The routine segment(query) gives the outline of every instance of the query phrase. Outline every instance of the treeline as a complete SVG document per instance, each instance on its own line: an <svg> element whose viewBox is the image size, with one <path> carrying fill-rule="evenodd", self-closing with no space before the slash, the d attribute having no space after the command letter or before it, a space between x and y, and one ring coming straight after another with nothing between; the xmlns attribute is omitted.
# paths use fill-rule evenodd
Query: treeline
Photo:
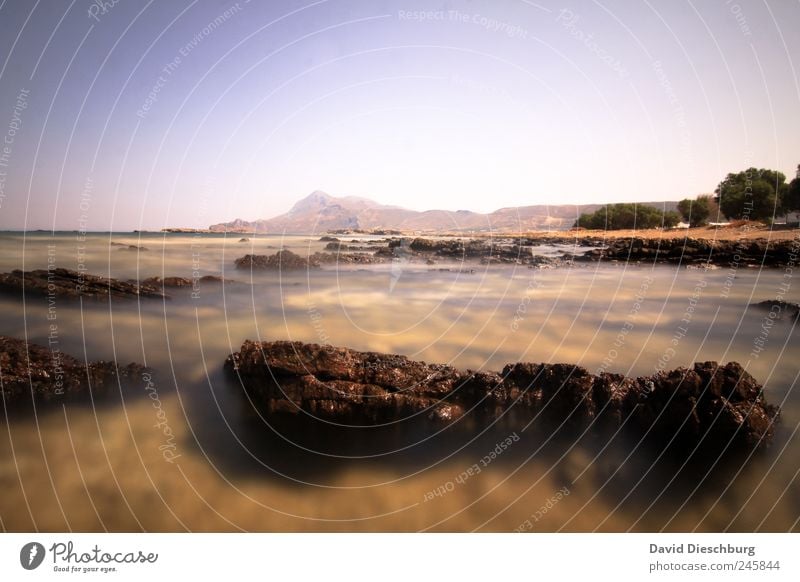
<svg viewBox="0 0 800 582"><path fill-rule="evenodd" d="M651 206L631 203L609 204L593 213L581 214L573 226L591 229L623 229L670 228L676 226L682 220L693 227L702 226L722 215L729 220L748 220L772 222L775 217L785 216L793 212L800 212L800 165L798 165L796 177L788 184L784 174L773 170L752 168L736 173L729 173L716 188L714 195L702 195L694 199L683 199L678 204L678 212L660 210Z"/></svg>
<svg viewBox="0 0 800 582"><path fill-rule="evenodd" d="M632 229L667 228L677 226L681 217L676 211L663 211L652 206L632 203L620 203L607 205L592 213L581 214L576 221L574 226L590 229L603 229L607 230Z"/></svg>

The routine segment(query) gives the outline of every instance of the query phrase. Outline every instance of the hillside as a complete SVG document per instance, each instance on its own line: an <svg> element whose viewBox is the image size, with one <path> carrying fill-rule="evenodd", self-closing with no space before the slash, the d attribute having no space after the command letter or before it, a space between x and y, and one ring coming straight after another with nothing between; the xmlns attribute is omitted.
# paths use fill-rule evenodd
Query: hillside
<svg viewBox="0 0 800 582"><path fill-rule="evenodd" d="M250 221L239 219L230 222L211 225L209 229L215 232L236 232L317 234L340 229L364 230L387 229L400 230L406 232L515 232L548 229L565 230L571 227L579 214L586 212L593 212L600 208L601 204L577 205L534 205L499 209L487 215L466 210L451 211L441 210L416 211L394 206L383 205L368 199L356 197L335 197L320 191L315 192L296 203L287 213L272 218ZM674 210L678 202L647 202L642 204Z"/></svg>

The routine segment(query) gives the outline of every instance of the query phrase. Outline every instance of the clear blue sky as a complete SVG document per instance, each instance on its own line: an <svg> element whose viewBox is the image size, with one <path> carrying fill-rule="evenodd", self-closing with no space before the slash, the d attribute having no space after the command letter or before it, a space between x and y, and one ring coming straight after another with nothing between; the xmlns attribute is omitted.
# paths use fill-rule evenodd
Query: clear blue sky
<svg viewBox="0 0 800 582"><path fill-rule="evenodd" d="M438 208L489 211L503 206L675 199L712 191L726 172L753 166L777 168L792 178L800 157L800 1L598 2L317 0L256 2L107 0L105 11L90 0L0 0L0 195L0 229L77 229L83 217L91 230L157 229L166 226L202 226L239 217L253 219L277 215L314 190L364 197L416 209Z"/></svg>

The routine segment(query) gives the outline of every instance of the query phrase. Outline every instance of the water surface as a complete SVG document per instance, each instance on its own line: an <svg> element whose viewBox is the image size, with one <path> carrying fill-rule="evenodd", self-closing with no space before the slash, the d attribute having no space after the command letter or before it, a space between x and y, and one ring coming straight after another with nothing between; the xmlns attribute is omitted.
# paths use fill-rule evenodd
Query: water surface
<svg viewBox="0 0 800 582"><path fill-rule="evenodd" d="M54 321L44 299L0 297L0 333L46 344L55 323L59 348L79 359L133 361L151 365L159 410L148 396L146 383L124 394L122 404L67 406L4 420L0 442L0 522L5 530L171 530L362 531L368 530L611 531L642 530L781 531L798 529L800 452L794 433L800 413L795 322L778 321L764 335L764 312L747 305L774 297L788 280L786 300L798 302L800 294L783 270L729 269L702 271L664 265L585 264L555 269L439 263L435 265L406 261L367 268L349 265L310 271L252 273L233 269L233 259L250 252L270 254L283 247L303 255L321 250L326 243L305 236L242 236L131 233L79 235L75 233L0 233L0 270L46 268L50 255L58 266L126 279L160 276L223 275L226 284L202 283L198 289L168 289L171 299L106 303L57 300ZM765 387L768 400L783 406L783 421L772 447L763 454L730 456L714 463L664 456L620 435L608 442L563 430L546 440L524 434L484 467L480 461L509 435L492 429L482 432L454 429L436 433L401 423L388 429L312 427L257 416L234 383L222 375L222 362L247 339L289 339L391 353L478 370L498 370L511 361L562 362L636 376L705 360L741 362ZM174 458L165 460L165 436L158 413L169 425ZM572 249L568 247L537 249L544 254ZM765 349L755 356L752 349L759 338Z"/></svg>

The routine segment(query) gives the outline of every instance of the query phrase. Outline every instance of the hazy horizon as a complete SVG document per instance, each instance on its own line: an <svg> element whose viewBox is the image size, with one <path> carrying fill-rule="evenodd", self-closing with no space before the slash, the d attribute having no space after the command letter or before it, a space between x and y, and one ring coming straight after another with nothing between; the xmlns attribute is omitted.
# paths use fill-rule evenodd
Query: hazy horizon
<svg viewBox="0 0 800 582"><path fill-rule="evenodd" d="M576 2L570 4L455 0L446 2L329 0L258 3L188 1L157 6L141 1L111 2L104 12L89 5L11 0L0 4L0 45L7 56L0 69L0 229L122 231L183 227L198 228L235 219L254 220L278 216L316 189L337 196L357 196L413 210L468 210L484 213L515 206L673 200L711 192L726 173L753 166L777 169L792 177L800 156L800 88L792 55L800 55L800 39L787 31L800 20L800 3L643 4Z"/></svg>

